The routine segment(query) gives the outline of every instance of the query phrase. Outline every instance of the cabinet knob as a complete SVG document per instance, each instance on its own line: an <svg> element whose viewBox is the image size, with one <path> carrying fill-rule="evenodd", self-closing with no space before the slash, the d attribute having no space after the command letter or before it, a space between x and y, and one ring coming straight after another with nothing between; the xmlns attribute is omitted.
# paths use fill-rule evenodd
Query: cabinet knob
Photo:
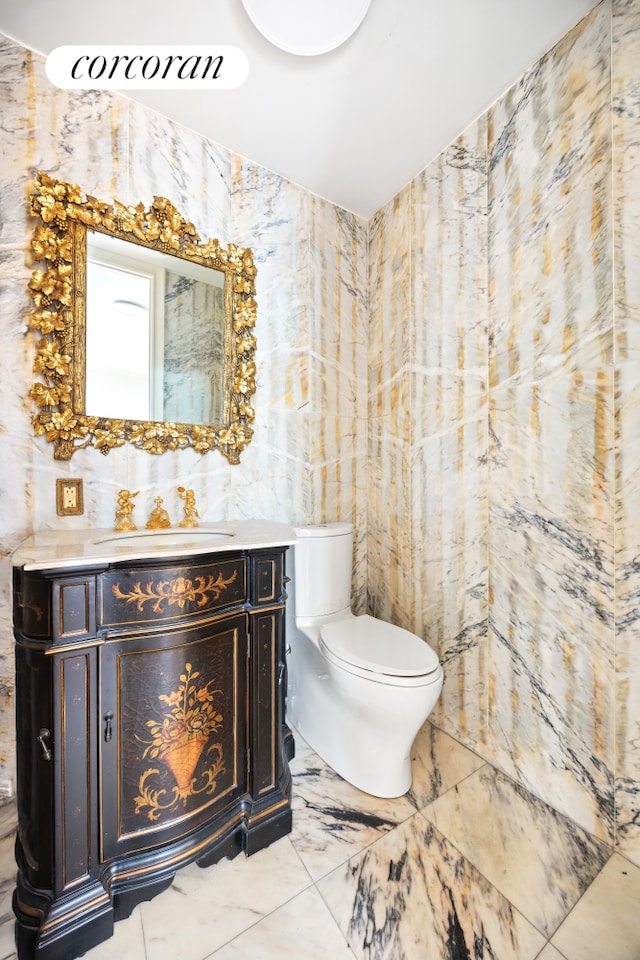
<svg viewBox="0 0 640 960"><path fill-rule="evenodd" d="M105 728L105 732L104 736L105 742L111 741L112 737L112 721L114 716L112 712L108 712L104 714Z"/></svg>
<svg viewBox="0 0 640 960"><path fill-rule="evenodd" d="M36 738L41 746L43 759L50 762L52 758L52 753L50 747L50 731L46 728L42 728Z"/></svg>

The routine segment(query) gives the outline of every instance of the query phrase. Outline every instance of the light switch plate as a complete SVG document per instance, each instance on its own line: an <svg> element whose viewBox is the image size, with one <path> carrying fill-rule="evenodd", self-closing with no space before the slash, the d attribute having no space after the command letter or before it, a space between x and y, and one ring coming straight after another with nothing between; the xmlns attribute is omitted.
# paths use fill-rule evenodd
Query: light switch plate
<svg viewBox="0 0 640 960"><path fill-rule="evenodd" d="M72 478L74 479L56 479L56 507L58 516L76 515L80 515L84 513L83 496L83 484L82 479Z"/></svg>

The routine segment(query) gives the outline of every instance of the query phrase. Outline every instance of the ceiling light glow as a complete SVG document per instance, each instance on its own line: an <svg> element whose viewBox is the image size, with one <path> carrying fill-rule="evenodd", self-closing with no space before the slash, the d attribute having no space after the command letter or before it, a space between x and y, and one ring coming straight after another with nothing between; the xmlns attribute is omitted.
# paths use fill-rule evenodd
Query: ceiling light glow
<svg viewBox="0 0 640 960"><path fill-rule="evenodd" d="M259 32L270 42L286 52L303 56L319 55L335 49L353 35L363 21L370 6L372 0L275 0L242 0L245 11Z"/></svg>

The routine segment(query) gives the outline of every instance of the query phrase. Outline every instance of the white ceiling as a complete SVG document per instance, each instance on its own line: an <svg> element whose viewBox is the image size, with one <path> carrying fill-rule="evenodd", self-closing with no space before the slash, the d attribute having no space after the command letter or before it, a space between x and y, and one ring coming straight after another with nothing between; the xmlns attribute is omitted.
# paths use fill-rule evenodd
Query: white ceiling
<svg viewBox="0 0 640 960"><path fill-rule="evenodd" d="M596 0L374 0L362 25L350 39L335 51L317 56L299 57L276 48L258 33L238 0L111 0L3 0L0 11L0 31L45 55L60 44L130 43L235 45L244 51L250 62L249 78L237 90L199 91L133 91L127 94L267 168L366 218L386 202L596 5ZM298 0L301 12L307 4L323 0Z"/></svg>

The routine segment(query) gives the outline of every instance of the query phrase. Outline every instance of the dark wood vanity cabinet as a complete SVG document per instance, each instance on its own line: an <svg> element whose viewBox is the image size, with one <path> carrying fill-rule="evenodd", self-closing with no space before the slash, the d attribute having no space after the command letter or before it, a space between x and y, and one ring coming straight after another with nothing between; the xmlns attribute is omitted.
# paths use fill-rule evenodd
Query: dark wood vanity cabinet
<svg viewBox="0 0 640 960"><path fill-rule="evenodd" d="M14 570L14 607L16 645L19 830L16 845L18 877L14 900L19 959L70 960L111 935L114 921L129 915L134 906L169 886L178 868L192 861L204 867L243 851L250 855L291 830L289 761L294 745L283 714L286 679L284 623L285 546L150 562L131 561L67 570Z"/></svg>

